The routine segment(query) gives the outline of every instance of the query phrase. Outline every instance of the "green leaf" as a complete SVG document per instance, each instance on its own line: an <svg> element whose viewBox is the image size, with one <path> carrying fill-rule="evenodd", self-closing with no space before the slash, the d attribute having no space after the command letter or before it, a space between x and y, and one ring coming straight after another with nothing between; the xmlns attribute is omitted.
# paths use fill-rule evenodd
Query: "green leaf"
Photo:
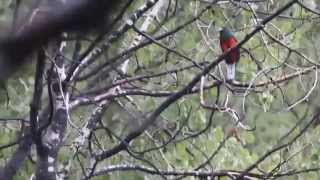
<svg viewBox="0 0 320 180"><path fill-rule="evenodd" d="M217 142L221 142L222 141L224 137L224 133L221 127L218 127L214 129L214 134L216 143Z"/></svg>

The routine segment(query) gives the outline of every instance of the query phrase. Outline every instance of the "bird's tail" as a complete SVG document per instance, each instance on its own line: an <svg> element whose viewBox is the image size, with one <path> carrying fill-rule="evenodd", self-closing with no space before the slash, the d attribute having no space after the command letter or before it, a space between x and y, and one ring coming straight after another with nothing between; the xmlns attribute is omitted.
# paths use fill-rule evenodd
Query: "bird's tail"
<svg viewBox="0 0 320 180"><path fill-rule="evenodd" d="M235 78L235 63L231 64L227 64L227 80L234 80Z"/></svg>

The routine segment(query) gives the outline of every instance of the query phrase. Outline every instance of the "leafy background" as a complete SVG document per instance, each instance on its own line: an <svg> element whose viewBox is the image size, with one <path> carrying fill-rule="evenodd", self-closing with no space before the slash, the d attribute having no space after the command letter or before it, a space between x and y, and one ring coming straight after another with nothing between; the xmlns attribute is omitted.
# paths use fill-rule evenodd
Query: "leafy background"
<svg viewBox="0 0 320 180"><path fill-rule="evenodd" d="M165 110L154 125L144 134L132 142L131 148L135 153L161 144L171 138L166 131L173 133L182 127L180 134L165 148L137 155L148 160L160 169L167 170L181 169L192 170L202 163L227 139L214 157L206 167L215 170L243 170L255 162L269 149L294 137L319 109L319 99L318 82L314 89L315 71L312 72L278 84L272 84L258 88L256 92L250 92L245 99L245 113L242 109L243 98L244 93L228 93L230 100L229 105L245 117L244 123L250 127L255 127L254 131L247 131L236 126L234 119L227 113L216 111L212 118L212 123L208 130L198 136L182 140L185 138L205 128L210 120L211 111L204 108L200 105L199 93L184 96ZM230 26L234 31L239 41L255 28L254 16L249 6L244 3L239 7L239 3L234 1L223 1L215 5L195 22L160 42L195 61L191 62L154 44L137 50L131 60L127 75L131 77L161 72L198 63L213 62L221 53L219 43L218 31L223 26ZM296 72L312 64L293 52L288 56L288 50L273 41L263 32L257 34L244 45L241 51L241 60L237 66L237 80L244 83L253 81L260 82L266 81L271 77L275 79L287 74ZM319 63L319 16L295 5L265 26L265 30L279 39L289 47L303 54L314 62ZM316 122L293 144L269 156L254 172L271 172L281 161L290 158L276 171L280 172L319 167L320 144L319 140L320 130ZM145 96L131 96L135 106L124 98L117 98L127 110L123 110L117 103L113 103L104 114L102 122L118 136L123 137L140 123L141 113L147 115L157 108L165 98ZM26 65L6 83L10 99L7 106L6 90L1 90L1 101L0 116L4 118L24 118L28 116L34 83L34 64ZM175 14L165 20L165 11L158 14L160 22L154 21L147 31L152 35L157 35L174 28L193 17L208 4L203 1L188 1L172 1L177 7ZM176 91L185 86L201 69L193 68L133 84L147 90L160 91ZM65 142L60 152L60 164L70 164L70 179L79 179L82 173L79 167L79 162L75 160L73 141L78 136L76 128L69 127ZM91 66L96 66L127 48L137 34L132 29L110 47L111 48ZM17 122L1 122L0 135L0 144L2 145L15 141L20 126ZM258 1L250 5L257 11L266 13L257 13L258 19L264 18L289 1ZM115 172L94 179L161 179L161 177L139 172ZM119 164L148 164L133 157L126 152L122 152L104 161L100 167ZM219 94L218 104L222 106L228 90L224 85L205 90L204 94L205 102L209 104L215 103ZM12 15L16 1L1 1L0 3L0 18L1 26L6 27L12 22ZM72 113L72 121L79 127L83 126L91 114L93 105L76 108ZM35 169L35 151L32 151L31 157L21 171L17 174L16 179L28 179ZM117 139L103 130L94 132L104 148L112 147L118 143ZM76 86L80 91L89 85L102 86L110 81L98 76L79 82ZM4 165L15 150L15 146L0 150L0 165ZM289 179L319 179L319 171L290 176ZM302 1L312 9L319 11L319 1L315 0ZM141 0L134 3L126 14L133 12L145 2ZM66 57L72 57L74 41L69 41ZM22 2L21 14L31 7L31 1ZM312 92L305 100L288 110L296 101L304 97L311 88ZM259 66L264 69L274 68L266 74L256 77L260 70ZM80 161L87 166L91 163L86 156L80 157ZM215 68L210 72L220 77L219 69ZM89 43L81 40L83 52ZM144 17L136 23L137 28L143 23ZM206 83L210 84L214 80L207 76ZM297 123L297 127L291 134L286 135ZM248 50L256 59L252 59L244 49ZM88 154L87 150L83 148L83 153ZM96 35L89 33L88 38ZM172 14L174 5L169 10ZM47 96L42 100L47 103ZM132 121L132 116L139 117ZM237 134L232 134L235 127ZM221 69L225 68L222 62Z"/></svg>

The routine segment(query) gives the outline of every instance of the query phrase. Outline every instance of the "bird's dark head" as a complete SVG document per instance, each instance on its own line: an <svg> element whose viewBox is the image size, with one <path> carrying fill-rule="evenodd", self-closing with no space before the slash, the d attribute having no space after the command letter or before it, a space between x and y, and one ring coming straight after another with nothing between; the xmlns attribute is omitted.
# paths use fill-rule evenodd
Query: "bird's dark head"
<svg viewBox="0 0 320 180"><path fill-rule="evenodd" d="M220 31L220 39L223 40L227 40L234 36L231 30L227 27L223 27Z"/></svg>

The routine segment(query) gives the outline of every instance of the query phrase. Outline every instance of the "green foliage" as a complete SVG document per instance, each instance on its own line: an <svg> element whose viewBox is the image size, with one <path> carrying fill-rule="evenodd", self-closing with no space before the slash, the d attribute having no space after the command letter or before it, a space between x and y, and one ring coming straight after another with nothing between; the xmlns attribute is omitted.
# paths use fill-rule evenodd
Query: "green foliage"
<svg viewBox="0 0 320 180"><path fill-rule="evenodd" d="M272 104L273 100L274 99L272 94L269 93L271 92L265 91L267 92L263 92L259 97L259 100L263 108L264 112L270 111L269 110Z"/></svg>
<svg viewBox="0 0 320 180"><path fill-rule="evenodd" d="M133 157L128 152L124 151L103 161L98 167L123 164L136 164L150 167L146 160L162 170L193 170L210 158L209 162L202 170L213 168L213 170L244 170L255 162L270 149L288 141L296 135L319 108L319 96L318 83L311 95L293 108L288 108L305 96L313 86L315 72L298 76L284 82L270 83L264 86L254 87L258 83L273 81L314 64L305 59L302 55L319 63L319 18L304 9L295 6L265 26L264 30L290 48L302 54L298 54L290 51L282 45L276 43L262 31L254 35L241 49L241 59L236 68L237 80L241 83L248 84L252 83L252 90L246 87L227 85L221 80L221 86L204 90L204 102L211 105L216 102L218 107L211 118L212 110L201 106L199 92L183 96L166 108L152 125L140 136L132 141L128 150L137 157ZM99 124L105 126L92 133L92 147L97 153L115 146L133 130L139 127L169 96L155 96L156 92L173 94L186 86L205 66L199 67L199 63L212 63L221 53L219 42L219 29L224 26L229 26L234 30L239 42L257 26L253 18L263 19L288 1L270 1L257 3L255 8L257 14L253 14L245 4L244 9L234 5L236 1L221 1L192 23L159 42L173 51L168 51L155 43L142 48L131 54L129 69L126 74L129 78L137 76L146 76L193 65L194 67L165 75L131 82L123 85L129 90L133 90L150 92L151 96L143 95L130 95L126 98L116 97L104 114ZM282 161L286 161L279 171L283 173L320 166L320 126L313 125L295 143L271 155L258 166L260 170L254 169L253 173L270 172ZM0 117L28 117L34 84L34 69L32 64L27 66L6 84L10 98L9 106L6 107L5 92L0 88ZM164 14L157 16L149 29L151 36L166 33L191 19L207 5L196 1L173 1L178 3L172 17L162 22ZM71 162L71 179L79 179L83 176L79 165L91 166L89 149L82 149L82 153L79 157L81 164L74 157L75 150L73 142L80 134L79 130L73 127L69 127L65 141L65 145L60 151L58 163ZM91 67L103 64L126 49L138 33L130 30L108 48L84 73L91 71ZM112 180L120 179L135 180L161 178L138 171L132 172L120 171L93 178L97 180L103 179ZM79 106L71 112L71 121L80 128L85 126L97 104ZM3 145L14 141L20 127L19 123L1 122L0 135L0 144ZM115 79L109 79L104 75L95 79L95 77L78 83L71 88L74 92L72 99L89 86L96 83L99 88L109 84ZM0 1L0 23L10 23L11 2ZM35 165L28 160L15 179L28 179L34 171ZM234 119L226 107L232 108L242 117L241 122L250 127L255 127L254 131L246 131L238 127ZM209 72L213 75L206 78L205 86L223 78L218 67ZM10 158L16 147L0 150L0 164L2 165ZM291 176L292 179L320 179L319 171ZM129 7L126 16L146 2L139 0ZM73 42L68 43L65 56L71 59L73 52ZM87 41L81 41L81 52L85 51L91 43ZM48 102L48 96L45 91L43 100L45 106ZM231 128L237 128L237 132L229 137ZM144 17L136 23L137 28L145 21ZM187 60L174 52L174 50L189 58ZM150 148L163 146L165 147L150 151ZM88 36L93 39L97 34L93 33ZM225 73L221 62L221 73ZM295 126L291 134L285 135ZM229 100L227 104L225 101L228 94ZM194 89L199 88L201 84L197 84ZM27 9L29 4L22 6ZM175 9L171 7L170 12Z"/></svg>

